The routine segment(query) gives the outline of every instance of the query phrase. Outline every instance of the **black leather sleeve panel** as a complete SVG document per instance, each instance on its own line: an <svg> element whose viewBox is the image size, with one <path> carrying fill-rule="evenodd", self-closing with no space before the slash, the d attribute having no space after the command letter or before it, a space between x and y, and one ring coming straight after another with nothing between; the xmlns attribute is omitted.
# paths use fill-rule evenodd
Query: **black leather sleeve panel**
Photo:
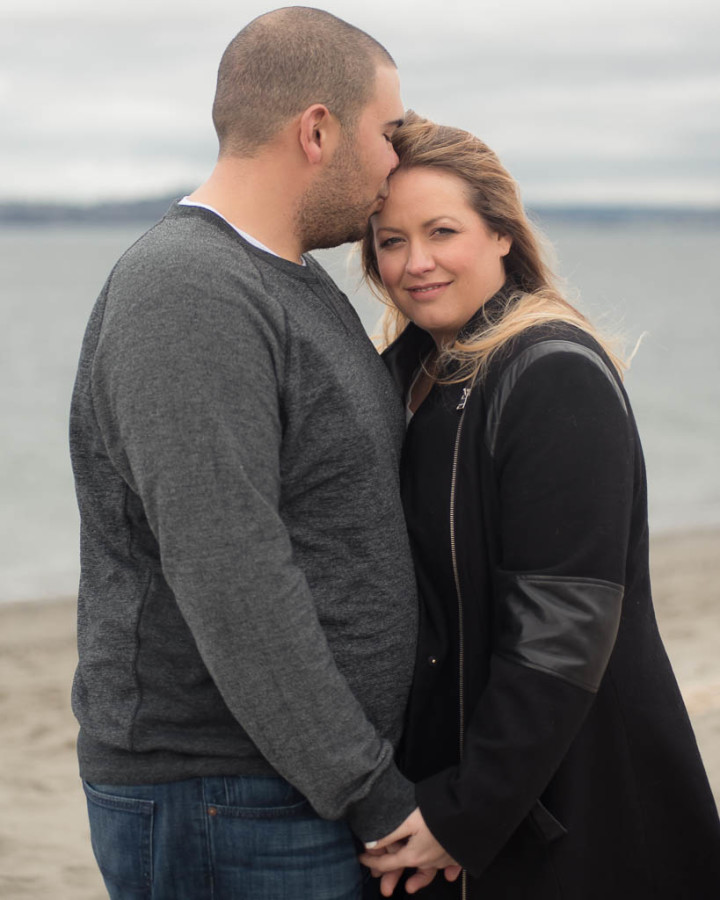
<svg viewBox="0 0 720 900"><path fill-rule="evenodd" d="M490 453L494 456L500 422L505 406L519 379L531 365L546 356L557 353L574 353L589 361L601 371L612 387L623 411L627 414L627 409L624 398L615 379L600 356L592 350L582 345L567 340L547 340L531 346L524 350L507 369L496 389L488 411L485 434L485 440Z"/></svg>
<svg viewBox="0 0 720 900"><path fill-rule="evenodd" d="M592 692L597 692L615 641L622 607L623 586L595 579L519 575L507 579L503 589L504 600L499 606L500 621L496 638L496 652L518 663L542 670Z"/></svg>

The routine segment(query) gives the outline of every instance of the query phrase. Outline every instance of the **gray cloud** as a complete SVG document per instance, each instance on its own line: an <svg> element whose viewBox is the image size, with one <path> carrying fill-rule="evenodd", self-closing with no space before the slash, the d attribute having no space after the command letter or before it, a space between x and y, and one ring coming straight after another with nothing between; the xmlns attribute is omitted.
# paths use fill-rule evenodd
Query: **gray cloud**
<svg viewBox="0 0 720 900"><path fill-rule="evenodd" d="M364 28L388 46L400 66L405 101L422 113L476 132L495 148L521 182L527 200L592 200L720 204L720 60L715 37L720 31L720 7L714 2L665 3L660 0L578 0L571 6L559 0L504 0L427 2L367 0L362 6L340 0L323 6ZM248 19L268 8L265 4L235 2L164 0L150 4L91 3L87 0L4 0L0 21L0 115L4 135L0 149L0 198L95 198L140 195L190 186L206 176L214 162L216 146L209 115L217 63L226 43Z"/></svg>

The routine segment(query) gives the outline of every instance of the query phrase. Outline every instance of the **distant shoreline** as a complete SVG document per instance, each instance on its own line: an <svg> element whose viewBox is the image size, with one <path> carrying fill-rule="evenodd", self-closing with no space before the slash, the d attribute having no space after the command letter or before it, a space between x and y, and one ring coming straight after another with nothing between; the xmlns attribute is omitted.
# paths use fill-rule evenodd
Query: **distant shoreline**
<svg viewBox="0 0 720 900"><path fill-rule="evenodd" d="M0 202L0 229L21 227L62 226L107 226L151 224L164 215L172 203L187 192L180 191L174 194L128 201L105 201L89 204L79 204L44 202ZM658 207L610 204L606 205L578 204L574 205L538 205L529 207L530 217L542 223L559 222L613 226L645 224L652 225L674 225L681 224L711 227L720 227L720 207Z"/></svg>

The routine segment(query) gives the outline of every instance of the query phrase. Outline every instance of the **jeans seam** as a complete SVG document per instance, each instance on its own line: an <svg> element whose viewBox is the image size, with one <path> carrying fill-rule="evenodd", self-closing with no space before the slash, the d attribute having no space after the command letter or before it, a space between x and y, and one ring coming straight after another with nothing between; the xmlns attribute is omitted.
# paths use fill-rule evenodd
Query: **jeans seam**
<svg viewBox="0 0 720 900"><path fill-rule="evenodd" d="M149 882L149 896L151 900L155 892L154 887L155 883L154 878L154 844L156 821L155 811L157 810L154 802L153 804L150 821L149 840L149 856L148 860Z"/></svg>
<svg viewBox="0 0 720 900"><path fill-rule="evenodd" d="M208 811L208 803L206 795L206 778L201 778L203 810L203 825L205 836L206 854L207 858L209 893L210 900L214 900L215 896L215 882L214 857L209 823L210 817Z"/></svg>

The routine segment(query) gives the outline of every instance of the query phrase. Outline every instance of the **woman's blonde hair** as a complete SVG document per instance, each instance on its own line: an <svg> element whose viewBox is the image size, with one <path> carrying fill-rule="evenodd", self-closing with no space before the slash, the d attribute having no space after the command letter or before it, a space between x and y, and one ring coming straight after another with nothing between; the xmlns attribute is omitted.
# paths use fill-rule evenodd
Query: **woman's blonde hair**
<svg viewBox="0 0 720 900"><path fill-rule="evenodd" d="M512 238L511 248L505 259L505 270L511 289L502 312L491 321L481 316L476 329L470 333L464 333L451 345L443 348L437 361L437 371L447 372L450 365L453 375L438 380L456 382L480 376L494 354L508 342L529 327L550 323L568 323L578 328L598 340L620 374L627 366L608 338L603 338L589 321L562 296L552 272L542 257L539 239L524 210L517 184L490 148L476 137L460 129L438 125L409 110L402 126L396 130L392 140L399 159L399 170L425 167L443 170L460 178L466 183L470 205L493 231ZM405 328L409 321L391 302L383 286L378 267L372 225L369 224L361 248L363 275L371 290L388 306L383 319L383 344L390 344Z"/></svg>

